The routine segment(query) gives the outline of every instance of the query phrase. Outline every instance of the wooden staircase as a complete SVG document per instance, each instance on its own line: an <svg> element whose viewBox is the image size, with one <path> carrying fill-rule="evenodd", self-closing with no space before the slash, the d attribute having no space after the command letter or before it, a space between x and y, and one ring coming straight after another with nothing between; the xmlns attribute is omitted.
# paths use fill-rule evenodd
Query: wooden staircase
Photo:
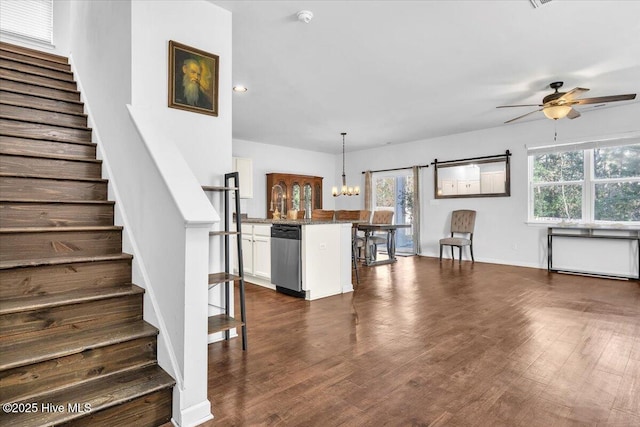
<svg viewBox="0 0 640 427"><path fill-rule="evenodd" d="M5 405L0 413L0 426L76 425L81 426L158 426L171 420L173 379L157 365L156 351L158 330L142 320L144 290L131 283L131 255L122 253L122 227L114 226L114 203L107 200L107 181L101 178L101 161L96 160L96 151L70 67L65 58L0 42L0 399Z"/></svg>

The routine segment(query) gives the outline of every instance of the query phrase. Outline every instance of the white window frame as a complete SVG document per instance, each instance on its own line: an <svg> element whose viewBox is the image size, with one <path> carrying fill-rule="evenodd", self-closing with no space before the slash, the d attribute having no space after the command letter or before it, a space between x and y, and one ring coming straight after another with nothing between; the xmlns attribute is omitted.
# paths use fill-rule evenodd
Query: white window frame
<svg viewBox="0 0 640 427"><path fill-rule="evenodd" d="M557 224L558 220L547 220L536 218L534 214L534 206L535 189L539 187L559 185L582 185L582 219L570 221L579 224L621 224L629 226L635 226L640 225L640 221L612 221L595 219L595 189L597 184L616 183L631 183L640 182L640 177L606 178L595 178L594 149L601 148L619 146L635 145L640 143L640 136L633 134L623 138L617 137L595 141L572 143L531 149L528 154L528 223L535 224ZM537 154L556 152L567 152L570 151L583 151L583 180L547 182L533 182L534 159Z"/></svg>

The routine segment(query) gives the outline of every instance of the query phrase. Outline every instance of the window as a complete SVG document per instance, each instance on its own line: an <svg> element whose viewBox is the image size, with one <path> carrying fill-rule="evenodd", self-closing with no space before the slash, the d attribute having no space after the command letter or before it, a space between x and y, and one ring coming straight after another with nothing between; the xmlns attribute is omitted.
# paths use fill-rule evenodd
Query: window
<svg viewBox="0 0 640 427"><path fill-rule="evenodd" d="M596 222L640 222L640 143L626 145L612 146L597 146L597 144L584 144L580 146L564 147L551 147L529 150L530 181L529 219L535 221L563 221L589 223Z"/></svg>
<svg viewBox="0 0 640 427"><path fill-rule="evenodd" d="M396 224L413 224L413 188L413 174L406 171L393 173L377 174L374 179L373 210L389 210L394 212L394 218L393 222ZM415 253L412 228L402 228L397 230L395 236L397 253Z"/></svg>
<svg viewBox="0 0 640 427"><path fill-rule="evenodd" d="M0 3L0 29L4 33L37 41L52 44L53 24L53 7L52 0L2 0Z"/></svg>

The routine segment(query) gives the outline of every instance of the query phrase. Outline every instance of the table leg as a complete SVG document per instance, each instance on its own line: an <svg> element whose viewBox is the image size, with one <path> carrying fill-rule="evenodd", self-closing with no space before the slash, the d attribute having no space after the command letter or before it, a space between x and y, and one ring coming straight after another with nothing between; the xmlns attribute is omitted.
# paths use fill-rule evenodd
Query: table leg
<svg viewBox="0 0 640 427"><path fill-rule="evenodd" d="M365 230L365 264L368 266L372 265L371 264L371 258L370 243L370 239L371 231L369 230Z"/></svg>
<svg viewBox="0 0 640 427"><path fill-rule="evenodd" d="M395 242L395 229L390 229L388 232L388 251L389 259L394 260L396 259L395 256L396 243Z"/></svg>

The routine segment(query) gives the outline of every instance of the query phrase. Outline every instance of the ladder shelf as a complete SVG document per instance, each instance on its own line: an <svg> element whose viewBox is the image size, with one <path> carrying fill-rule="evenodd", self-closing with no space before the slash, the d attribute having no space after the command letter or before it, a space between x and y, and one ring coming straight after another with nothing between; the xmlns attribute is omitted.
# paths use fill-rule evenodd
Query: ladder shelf
<svg viewBox="0 0 640 427"><path fill-rule="evenodd" d="M242 349L247 350L246 310L245 301L245 287L242 252L239 184L239 172L232 172L224 175L224 186L202 186L203 191L220 192L224 193L224 230L209 232L210 236L221 236L224 240L224 271L215 273L209 274L209 288L219 285L224 285L224 300L225 313L208 317L208 333L224 332L226 341L230 338L229 329L241 327ZM230 292L230 283L239 282L240 310L240 319L231 317ZM237 250L238 270L237 274L231 274L230 250L230 239L232 235L237 237ZM233 191L235 198L235 211L236 215L235 230L231 230L230 213L230 195ZM232 180L234 185L229 185Z"/></svg>

